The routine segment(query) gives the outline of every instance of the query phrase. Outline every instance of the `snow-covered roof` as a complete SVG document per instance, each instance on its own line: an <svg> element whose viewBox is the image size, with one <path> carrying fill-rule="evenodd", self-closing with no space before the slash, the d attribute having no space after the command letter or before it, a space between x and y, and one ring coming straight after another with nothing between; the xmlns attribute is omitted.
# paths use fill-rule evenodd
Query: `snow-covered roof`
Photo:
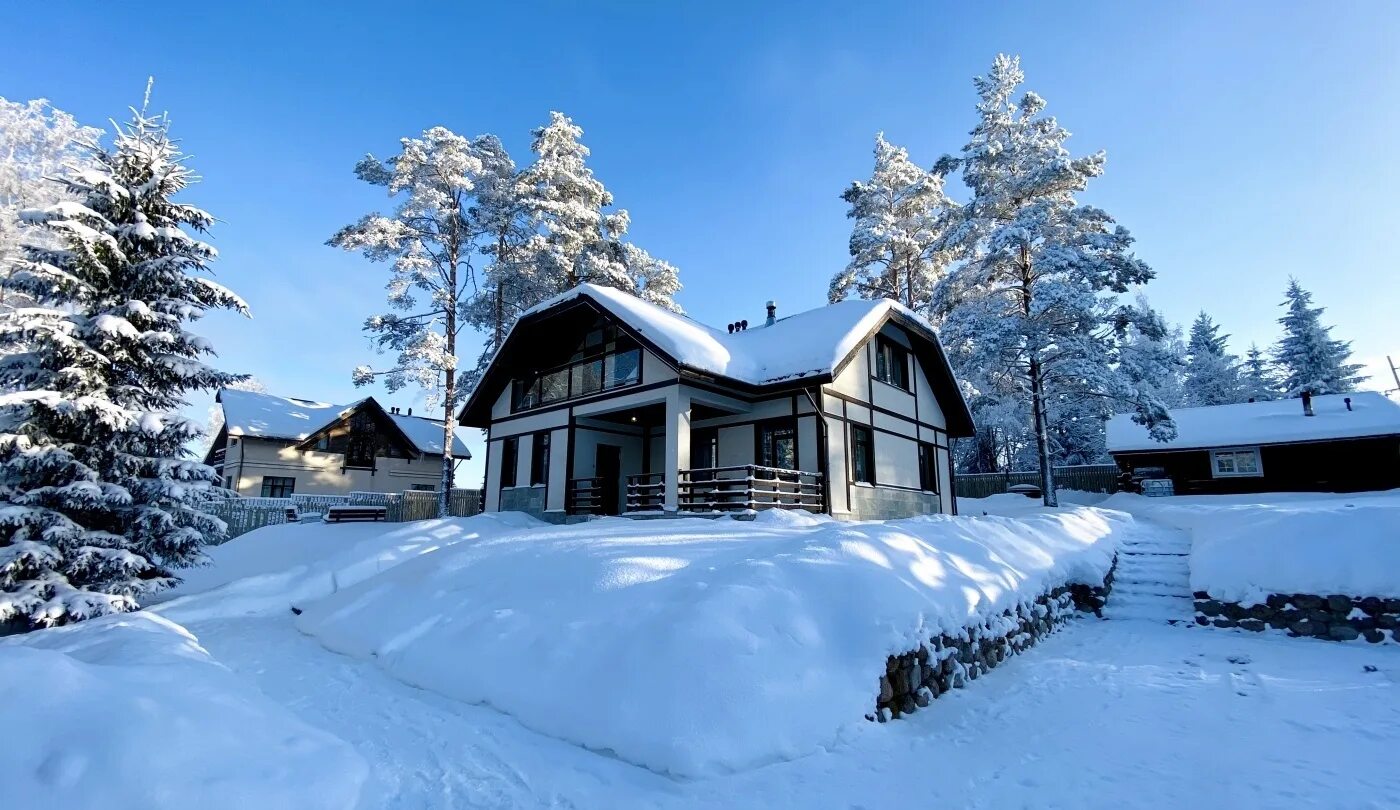
<svg viewBox="0 0 1400 810"><path fill-rule="evenodd" d="M343 412L366 401L362 400L346 405L341 405L224 388L217 397L223 409L225 425L229 435L271 439L302 440L338 419ZM443 427L429 418L390 413L389 416L421 453L442 454ZM454 455L468 457L468 450L459 437L454 437Z"/></svg>
<svg viewBox="0 0 1400 810"><path fill-rule="evenodd" d="M893 300L848 300L778 319L772 326L757 325L733 333L716 329L613 288L583 284L535 306L522 315L522 319L580 297L587 297L641 334L677 362L687 368L755 385L762 385L832 372L890 312L897 312L933 333L933 327L922 317Z"/></svg>
<svg viewBox="0 0 1400 810"><path fill-rule="evenodd" d="M1107 424L1107 445L1109 452L1120 452L1189 449L1249 445L1260 445L1368 437L1400 434L1400 405L1378 392L1356 392L1312 397L1314 416L1305 416L1300 398L1273 401L1175 409L1170 412L1178 432L1177 439L1165 443L1154 441L1143 426L1133 423L1127 414L1115 415ZM1345 399L1350 397L1352 409L1348 411Z"/></svg>

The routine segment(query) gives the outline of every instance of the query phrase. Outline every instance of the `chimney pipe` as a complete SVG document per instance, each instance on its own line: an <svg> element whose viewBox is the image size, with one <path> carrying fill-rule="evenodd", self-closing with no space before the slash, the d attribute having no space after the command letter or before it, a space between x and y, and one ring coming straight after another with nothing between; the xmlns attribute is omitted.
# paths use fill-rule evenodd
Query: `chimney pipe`
<svg viewBox="0 0 1400 810"><path fill-rule="evenodd" d="M407 415L411 416L412 414L412 409L411 407L407 409Z"/></svg>
<svg viewBox="0 0 1400 810"><path fill-rule="evenodd" d="M1345 397L1344 401L1346 408L1349 412L1353 410L1352 405L1352 399L1349 397Z"/></svg>
<svg viewBox="0 0 1400 810"><path fill-rule="evenodd" d="M739 322L738 326L741 331L747 330L748 326L749 325L746 319Z"/></svg>
<svg viewBox="0 0 1400 810"><path fill-rule="evenodd" d="M734 333L735 331L736 324L730 322L727 327L730 334Z"/></svg>
<svg viewBox="0 0 1400 810"><path fill-rule="evenodd" d="M770 299L766 304L767 313L766 326L770 326L774 324L776 320L776 302Z"/></svg>
<svg viewBox="0 0 1400 810"><path fill-rule="evenodd" d="M1315 415L1312 405L1312 395L1310 391L1303 391L1301 397L1305 416L1311 417Z"/></svg>

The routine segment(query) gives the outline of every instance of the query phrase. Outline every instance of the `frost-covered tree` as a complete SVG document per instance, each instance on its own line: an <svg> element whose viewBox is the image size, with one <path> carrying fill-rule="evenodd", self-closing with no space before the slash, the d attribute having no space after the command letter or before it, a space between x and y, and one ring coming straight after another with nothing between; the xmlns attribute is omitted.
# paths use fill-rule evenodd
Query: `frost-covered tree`
<svg viewBox="0 0 1400 810"><path fill-rule="evenodd" d="M632 281L634 294L646 301L679 313L680 307L674 302L674 297L681 287L677 268L666 261L654 257L643 249L629 242L623 244L622 260Z"/></svg>
<svg viewBox="0 0 1400 810"><path fill-rule="evenodd" d="M428 407L443 409L444 450L438 495L439 515L446 518L455 467L452 451L456 407L464 397L457 380L457 347L461 332L471 324L466 312L471 293L472 265L490 228L475 210L478 186L501 164L495 155L484 155L484 140L472 141L445 128L433 127L417 138L403 138L400 153L384 161L369 154L355 166L358 178L385 189L399 203L390 215L372 213L336 233L327 244L361 253L372 261L390 263L391 276L387 286L390 312L370 317L364 327L380 350L397 353L390 368L377 371L367 364L356 368L351 376L356 385L367 385L380 378L391 392L415 383L428 392Z"/></svg>
<svg viewBox="0 0 1400 810"><path fill-rule="evenodd" d="M1186 365L1186 349L1180 328L1169 324L1150 304L1144 296L1138 295L1135 302L1136 317L1132 318L1119 342L1118 355L1118 369L1135 388L1159 400L1169 409L1181 406L1184 399L1184 376Z"/></svg>
<svg viewBox="0 0 1400 810"><path fill-rule="evenodd" d="M1092 412L1104 417L1123 404L1157 439L1170 440L1176 433L1162 401L1136 388L1116 368L1117 343L1135 312L1117 303L1117 295L1154 277L1150 268L1130 253L1131 236L1103 210L1076 202L1075 195L1104 170L1104 154L1073 158L1063 144L1069 134L1044 112L1045 101L1032 92L1013 98L1023 78L1018 59L1001 54L988 75L976 78L979 121L960 157L940 160L939 172L959 168L974 198L962 209L948 241L969 255L940 284L934 295L935 311L943 316L941 337L961 354L1010 376L1030 407L1046 505L1055 505L1049 403L1076 402L1076 420Z"/></svg>
<svg viewBox="0 0 1400 810"><path fill-rule="evenodd" d="M1241 401L1270 401L1278 396L1278 379L1264 353L1258 346L1252 344L1246 354L1245 359L1240 368Z"/></svg>
<svg viewBox="0 0 1400 810"><path fill-rule="evenodd" d="M916 311L927 311L935 287L949 260L943 248L943 231L947 221L946 212L954 206L944 190L944 176L913 164L904 148L889 143L881 132L876 138L874 172L867 182L854 182L841 196L849 204L848 217L855 221L849 243L850 261L830 282L829 298L833 303L852 296L868 299L891 298Z"/></svg>
<svg viewBox="0 0 1400 810"><path fill-rule="evenodd" d="M1321 319L1324 308L1312 306L1312 294L1301 287L1295 278L1290 280L1283 304L1287 312L1278 321L1283 327L1283 335L1275 347L1273 354L1281 374L1280 387L1287 396L1299 396L1306 391L1316 394L1351 392L1366 377L1358 373L1362 367L1348 362L1351 354L1350 342L1331 338L1331 327L1322 326Z"/></svg>
<svg viewBox="0 0 1400 810"><path fill-rule="evenodd" d="M1220 335L1219 327L1206 312L1202 311L1193 323L1189 334L1187 363L1184 382L1184 404L1191 407L1230 404L1241 401L1242 395L1237 358L1227 352L1228 335Z"/></svg>
<svg viewBox="0 0 1400 810"><path fill-rule="evenodd" d="M0 272L21 259L19 211L45 207L73 198L65 185L53 179L76 170L91 168L92 150L103 130L79 125L71 115L53 108L46 100L41 99L20 103L0 98ZM28 302L13 300L14 293L0 289L0 306L14 307ZM42 234L31 232L28 239L44 239Z"/></svg>
<svg viewBox="0 0 1400 810"><path fill-rule="evenodd" d="M23 255L1 284L35 303L0 315L0 389L11 392L0 396L0 619L30 627L55 625L136 608L141 596L178 582L174 570L202 561L201 545L224 536L224 522L201 511L200 491L217 484L214 470L188 458L187 444L203 432L198 424L179 415L187 392L229 385L241 378L209 368L201 359L214 353L209 343L186 328L210 309L247 310L242 300L207 277L215 249L197 238L213 221L208 213L174 199L194 178L168 134L168 121L141 111L118 133L111 149L94 146L87 167L60 180L71 200L21 213L26 232Z"/></svg>

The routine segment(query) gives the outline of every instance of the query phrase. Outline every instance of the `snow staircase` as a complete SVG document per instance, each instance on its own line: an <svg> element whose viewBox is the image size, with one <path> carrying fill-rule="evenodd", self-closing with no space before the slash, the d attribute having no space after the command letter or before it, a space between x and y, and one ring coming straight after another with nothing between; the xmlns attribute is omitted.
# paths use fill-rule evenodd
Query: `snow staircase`
<svg viewBox="0 0 1400 810"><path fill-rule="evenodd" d="M1126 541L1120 549L1111 592L1104 610L1104 616L1109 619L1135 619L1189 625L1193 622L1194 606L1189 581L1190 538L1183 532L1140 523L1134 537Z"/></svg>

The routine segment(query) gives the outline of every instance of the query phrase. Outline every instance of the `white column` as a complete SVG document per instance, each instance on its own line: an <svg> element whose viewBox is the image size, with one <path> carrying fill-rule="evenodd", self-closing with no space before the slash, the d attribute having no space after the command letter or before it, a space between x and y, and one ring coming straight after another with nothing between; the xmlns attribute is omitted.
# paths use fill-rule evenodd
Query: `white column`
<svg viewBox="0 0 1400 810"><path fill-rule="evenodd" d="M665 459L664 478L665 484L664 511L675 512L679 510L678 486L680 478L679 471L690 469L690 443L691 405L689 392L679 386L668 390L666 401L665 434Z"/></svg>

